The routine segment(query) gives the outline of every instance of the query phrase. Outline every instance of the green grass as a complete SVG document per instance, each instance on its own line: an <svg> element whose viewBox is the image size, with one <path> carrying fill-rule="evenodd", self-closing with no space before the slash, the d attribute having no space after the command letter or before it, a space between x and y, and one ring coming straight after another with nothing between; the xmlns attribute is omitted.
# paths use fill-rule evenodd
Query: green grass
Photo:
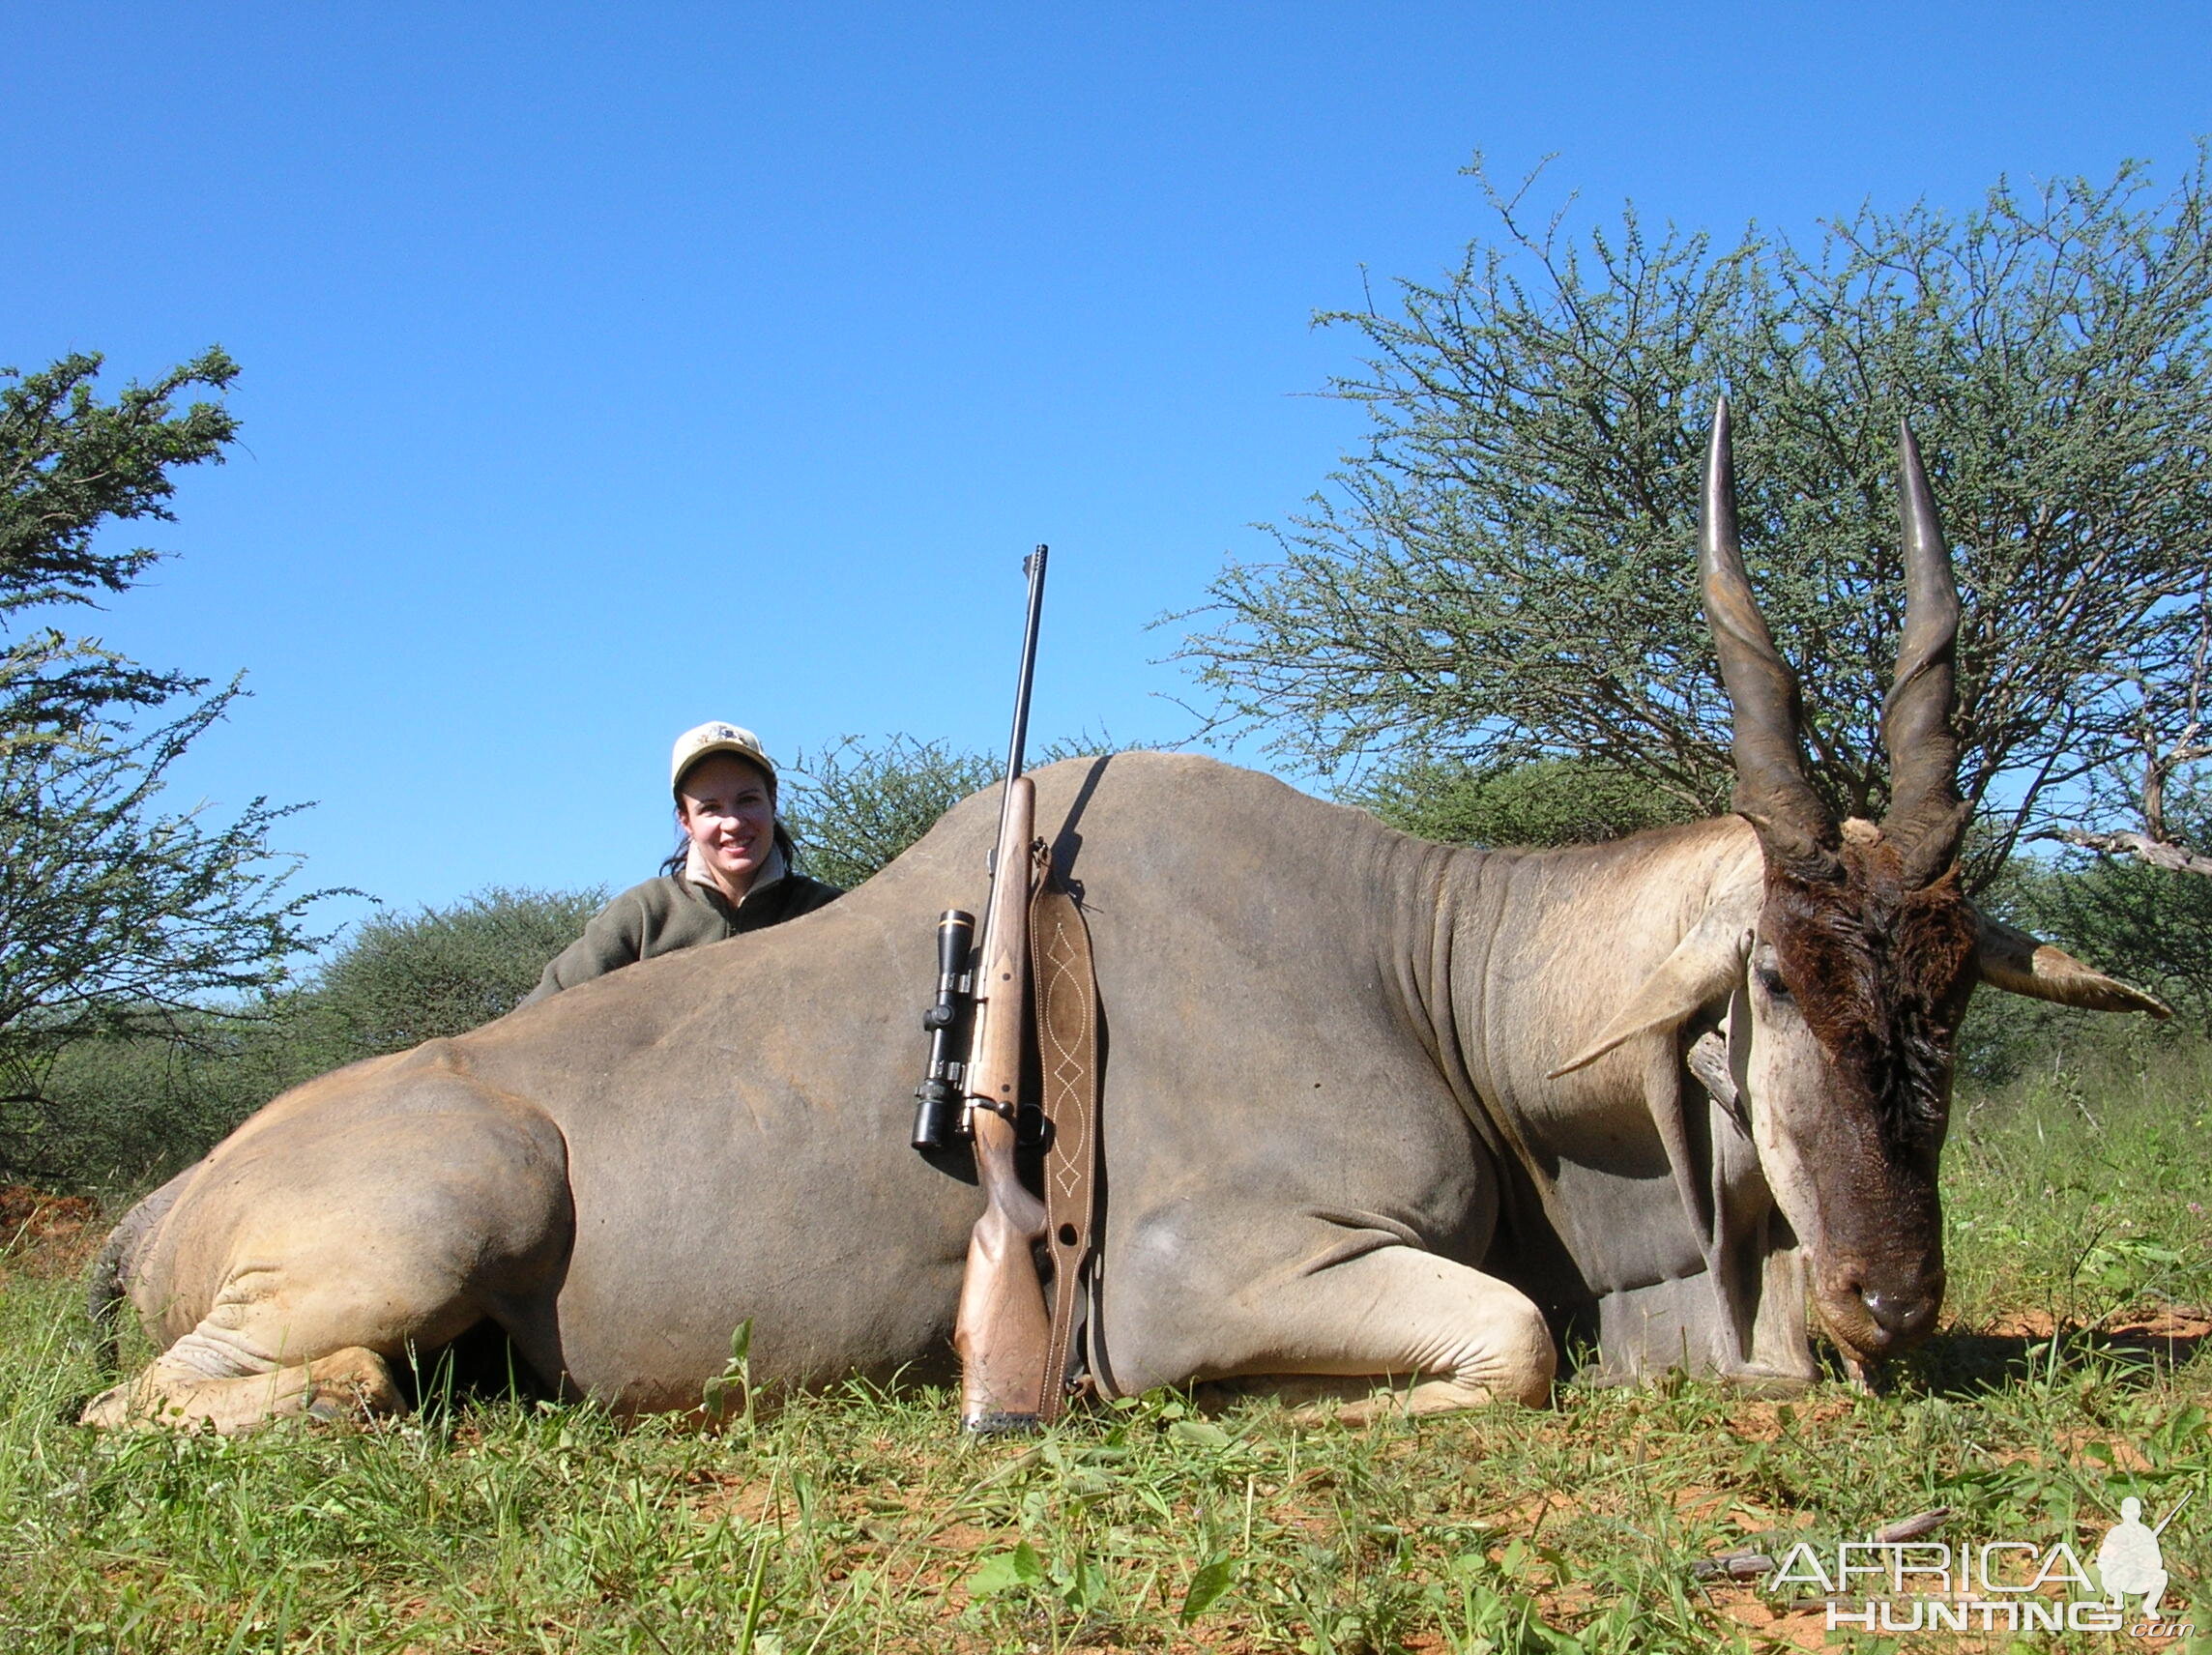
<svg viewBox="0 0 2212 1655"><path fill-rule="evenodd" d="M2212 1303L2205 1050L2196 1047L2026 1078L1963 1109L1949 1162L1956 1321L1875 1397L1827 1383L1790 1405L1749 1400L1702 1382L1562 1393L1549 1410L1501 1409L1360 1430L1294 1426L1268 1405L1208 1417L1172 1394L1092 1412L1031 1441L963 1444L943 1393L850 1391L797 1400L712 1437L664 1421L620 1428L587 1407L464 1401L373 1429L283 1425L245 1438L80 1433L64 1418L96 1381L71 1282L15 1256L0 1288L0 1640L12 1651L757 1651L1170 1649L1505 1652L1760 1650L1776 1632L1738 1624L1760 1594L1693 1578L1697 1558L1806 1535L1835 1540L1936 1504L1957 1508L1946 1536L2071 1539L2086 1556L2126 1493L2159 1513L2197 1491L2164 1543L2188 1619L2212 1624L2211 1369L2175 1308ZM1839 1634L1851 1649L1962 1647L1953 1638L1890 1644Z"/></svg>
<svg viewBox="0 0 2212 1655"><path fill-rule="evenodd" d="M2127 1031L2059 1062L2041 1062L1997 1091L1962 1096L1945 1160L1950 1314L1970 1322L2031 1310L2060 1321L2091 1322L2147 1302L2212 1303L2212 1041L2172 1042Z"/></svg>

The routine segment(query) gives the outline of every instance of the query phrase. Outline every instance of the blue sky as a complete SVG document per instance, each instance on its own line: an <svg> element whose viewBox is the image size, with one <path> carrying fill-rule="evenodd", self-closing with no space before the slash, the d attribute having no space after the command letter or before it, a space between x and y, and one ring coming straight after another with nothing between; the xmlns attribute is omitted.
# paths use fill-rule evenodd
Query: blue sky
<svg viewBox="0 0 2212 1655"><path fill-rule="evenodd" d="M755 726L776 755L896 730L993 749L1003 741L1029 544L1056 548L1033 729L1173 741L1192 729L1166 613L1194 606L1226 558L1267 555L1254 523L1292 513L1359 432L1354 411L1311 393L1355 363L1356 338L1309 317L1446 268L1486 222L1463 163L1478 149L1506 176L1556 153L1543 191L1732 233L1750 220L1795 231L1865 200L1970 205L1997 176L2106 175L2134 156L2169 177L2212 121L2212 5L789 7L0 5L0 181L15 255L0 265L0 362L31 368L73 348L106 352L111 389L221 342L241 363L242 450L180 489L177 523L131 536L176 554L148 584L87 622L131 654L218 678L245 668L254 696L188 761L176 801L318 800L279 831L317 884L353 885L404 908L489 886L627 885L666 848L665 750L677 730L713 715Z"/></svg>

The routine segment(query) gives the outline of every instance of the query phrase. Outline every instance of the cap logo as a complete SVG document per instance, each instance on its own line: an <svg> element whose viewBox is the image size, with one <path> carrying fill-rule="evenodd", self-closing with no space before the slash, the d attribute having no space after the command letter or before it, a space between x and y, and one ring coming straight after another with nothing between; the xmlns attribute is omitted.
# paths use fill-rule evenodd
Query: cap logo
<svg viewBox="0 0 2212 1655"><path fill-rule="evenodd" d="M774 766L763 749L758 737L751 731L720 721L712 721L695 727L677 739L672 754L671 774L672 785L680 785L684 770L693 763L717 750L732 752L760 767L767 774L772 787L775 775Z"/></svg>

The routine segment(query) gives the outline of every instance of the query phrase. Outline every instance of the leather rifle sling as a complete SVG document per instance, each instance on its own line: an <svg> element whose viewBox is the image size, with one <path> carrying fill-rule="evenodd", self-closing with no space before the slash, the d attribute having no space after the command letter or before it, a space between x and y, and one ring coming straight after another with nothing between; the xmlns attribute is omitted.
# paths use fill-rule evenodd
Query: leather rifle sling
<svg viewBox="0 0 2212 1655"><path fill-rule="evenodd" d="M1048 1424L1061 1414L1067 1393L1068 1361L1084 1270L1092 1247L1098 1143L1098 1002L1088 925L1070 891L1055 877L1049 848L1040 838L1033 847L1033 891L1030 925L1036 1038L1043 1110L1050 1126L1043 1158L1043 1190L1047 1214L1047 1241L1054 1268L1047 1364L1040 1394L1039 1417Z"/></svg>

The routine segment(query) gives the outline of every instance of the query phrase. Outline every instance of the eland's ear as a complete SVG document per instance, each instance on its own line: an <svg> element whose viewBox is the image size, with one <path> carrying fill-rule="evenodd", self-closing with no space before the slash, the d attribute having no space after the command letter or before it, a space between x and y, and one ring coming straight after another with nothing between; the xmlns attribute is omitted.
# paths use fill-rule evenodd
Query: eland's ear
<svg viewBox="0 0 2212 1655"><path fill-rule="evenodd" d="M2064 951L2002 922L1981 915L1977 963L1982 980L2005 992L2081 1008L2118 1012L2143 1012L2161 1020L2171 1016L2169 1007L2145 992L2098 972Z"/></svg>
<svg viewBox="0 0 2212 1655"><path fill-rule="evenodd" d="M1556 1079L1584 1067L1647 1030L1678 1025L1731 990L1743 971L1748 928L1740 915L1724 907L1707 914L1642 985L1630 1002L1607 1024L1601 1032L1574 1057L1549 1072L1546 1079Z"/></svg>

